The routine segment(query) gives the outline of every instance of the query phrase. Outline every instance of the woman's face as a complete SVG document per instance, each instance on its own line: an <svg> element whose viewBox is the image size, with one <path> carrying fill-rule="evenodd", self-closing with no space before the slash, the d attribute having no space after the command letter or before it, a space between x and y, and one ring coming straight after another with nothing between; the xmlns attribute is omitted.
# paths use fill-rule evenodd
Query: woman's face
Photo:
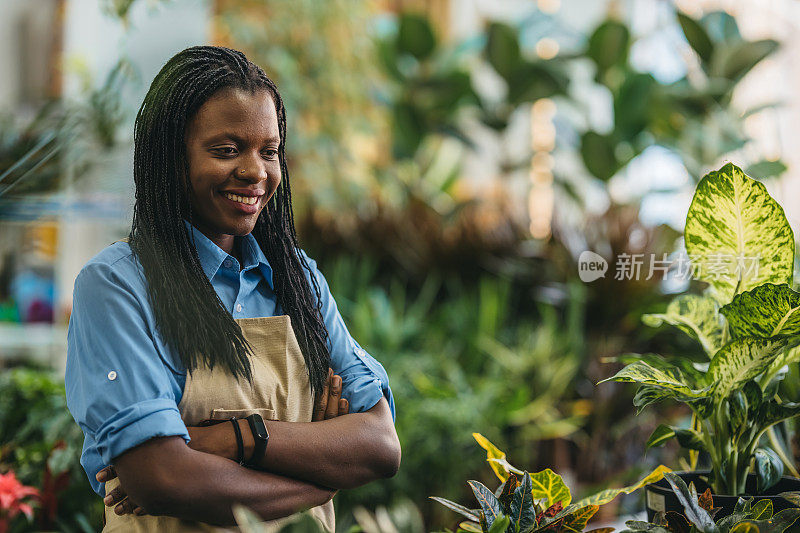
<svg viewBox="0 0 800 533"><path fill-rule="evenodd" d="M232 253L234 236L248 235L254 228L260 212L277 189L281 179L281 171L278 153L280 139L276 109L270 93L266 90L249 91L238 89L224 89L214 95L203 104L187 126L185 137L190 179L193 190L190 197L195 225L205 235L228 253Z"/></svg>

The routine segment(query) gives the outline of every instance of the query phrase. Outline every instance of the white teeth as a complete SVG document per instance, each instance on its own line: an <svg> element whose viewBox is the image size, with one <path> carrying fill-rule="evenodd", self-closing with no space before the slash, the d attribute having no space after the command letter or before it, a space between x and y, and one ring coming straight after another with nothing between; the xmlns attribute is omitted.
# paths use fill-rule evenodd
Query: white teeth
<svg viewBox="0 0 800 533"><path fill-rule="evenodd" d="M227 193L223 193L225 197L237 202L242 203L249 205L253 205L258 201L258 197L244 197Z"/></svg>

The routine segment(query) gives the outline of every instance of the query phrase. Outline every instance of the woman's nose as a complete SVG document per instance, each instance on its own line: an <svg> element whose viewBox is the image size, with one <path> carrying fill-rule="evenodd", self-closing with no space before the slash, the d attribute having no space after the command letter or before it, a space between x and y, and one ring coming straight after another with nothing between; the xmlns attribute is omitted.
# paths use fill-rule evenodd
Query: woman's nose
<svg viewBox="0 0 800 533"><path fill-rule="evenodd" d="M257 183L264 180L268 177L266 166L262 159L259 157L257 161L252 158L243 159L236 172L236 176L241 179Z"/></svg>

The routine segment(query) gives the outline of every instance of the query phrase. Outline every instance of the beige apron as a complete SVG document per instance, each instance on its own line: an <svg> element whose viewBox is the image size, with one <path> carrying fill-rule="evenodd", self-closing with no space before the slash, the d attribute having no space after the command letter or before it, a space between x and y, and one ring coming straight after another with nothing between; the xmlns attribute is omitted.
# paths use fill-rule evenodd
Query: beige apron
<svg viewBox="0 0 800 533"><path fill-rule="evenodd" d="M217 366L212 372L206 368L199 368L188 375L179 408L184 423L188 426L196 426L205 419L227 419L233 416L242 417L259 412L265 420L269 419L293 422L310 422L313 414L313 399L306 365L287 314L281 316L235 319L252 347L254 355L251 359L253 380L252 386L244 379L239 382L226 370ZM105 507L105 525L103 532L148 532L170 533L207 532L239 532L239 527L221 528L198 522L192 522L166 516L138 516L131 514L119 516L114 513L113 508ZM324 505L312 508L310 512L328 532L333 533L335 526L333 502L329 501ZM298 515L262 523L268 533L276 532ZM105 485L107 495L119 482L116 477Z"/></svg>

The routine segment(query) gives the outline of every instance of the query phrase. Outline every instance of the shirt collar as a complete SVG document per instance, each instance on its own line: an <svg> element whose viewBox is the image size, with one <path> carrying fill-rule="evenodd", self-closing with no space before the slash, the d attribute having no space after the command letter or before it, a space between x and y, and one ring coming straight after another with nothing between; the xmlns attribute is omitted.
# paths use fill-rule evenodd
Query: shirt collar
<svg viewBox="0 0 800 533"><path fill-rule="evenodd" d="M201 266L209 281L213 278L226 259L236 260L224 251L194 226L184 219L185 226L193 235ZM243 262L242 267L247 268L251 266L258 265L265 279L273 290L273 279L271 266L257 242L254 236L250 233L240 238L242 257Z"/></svg>

